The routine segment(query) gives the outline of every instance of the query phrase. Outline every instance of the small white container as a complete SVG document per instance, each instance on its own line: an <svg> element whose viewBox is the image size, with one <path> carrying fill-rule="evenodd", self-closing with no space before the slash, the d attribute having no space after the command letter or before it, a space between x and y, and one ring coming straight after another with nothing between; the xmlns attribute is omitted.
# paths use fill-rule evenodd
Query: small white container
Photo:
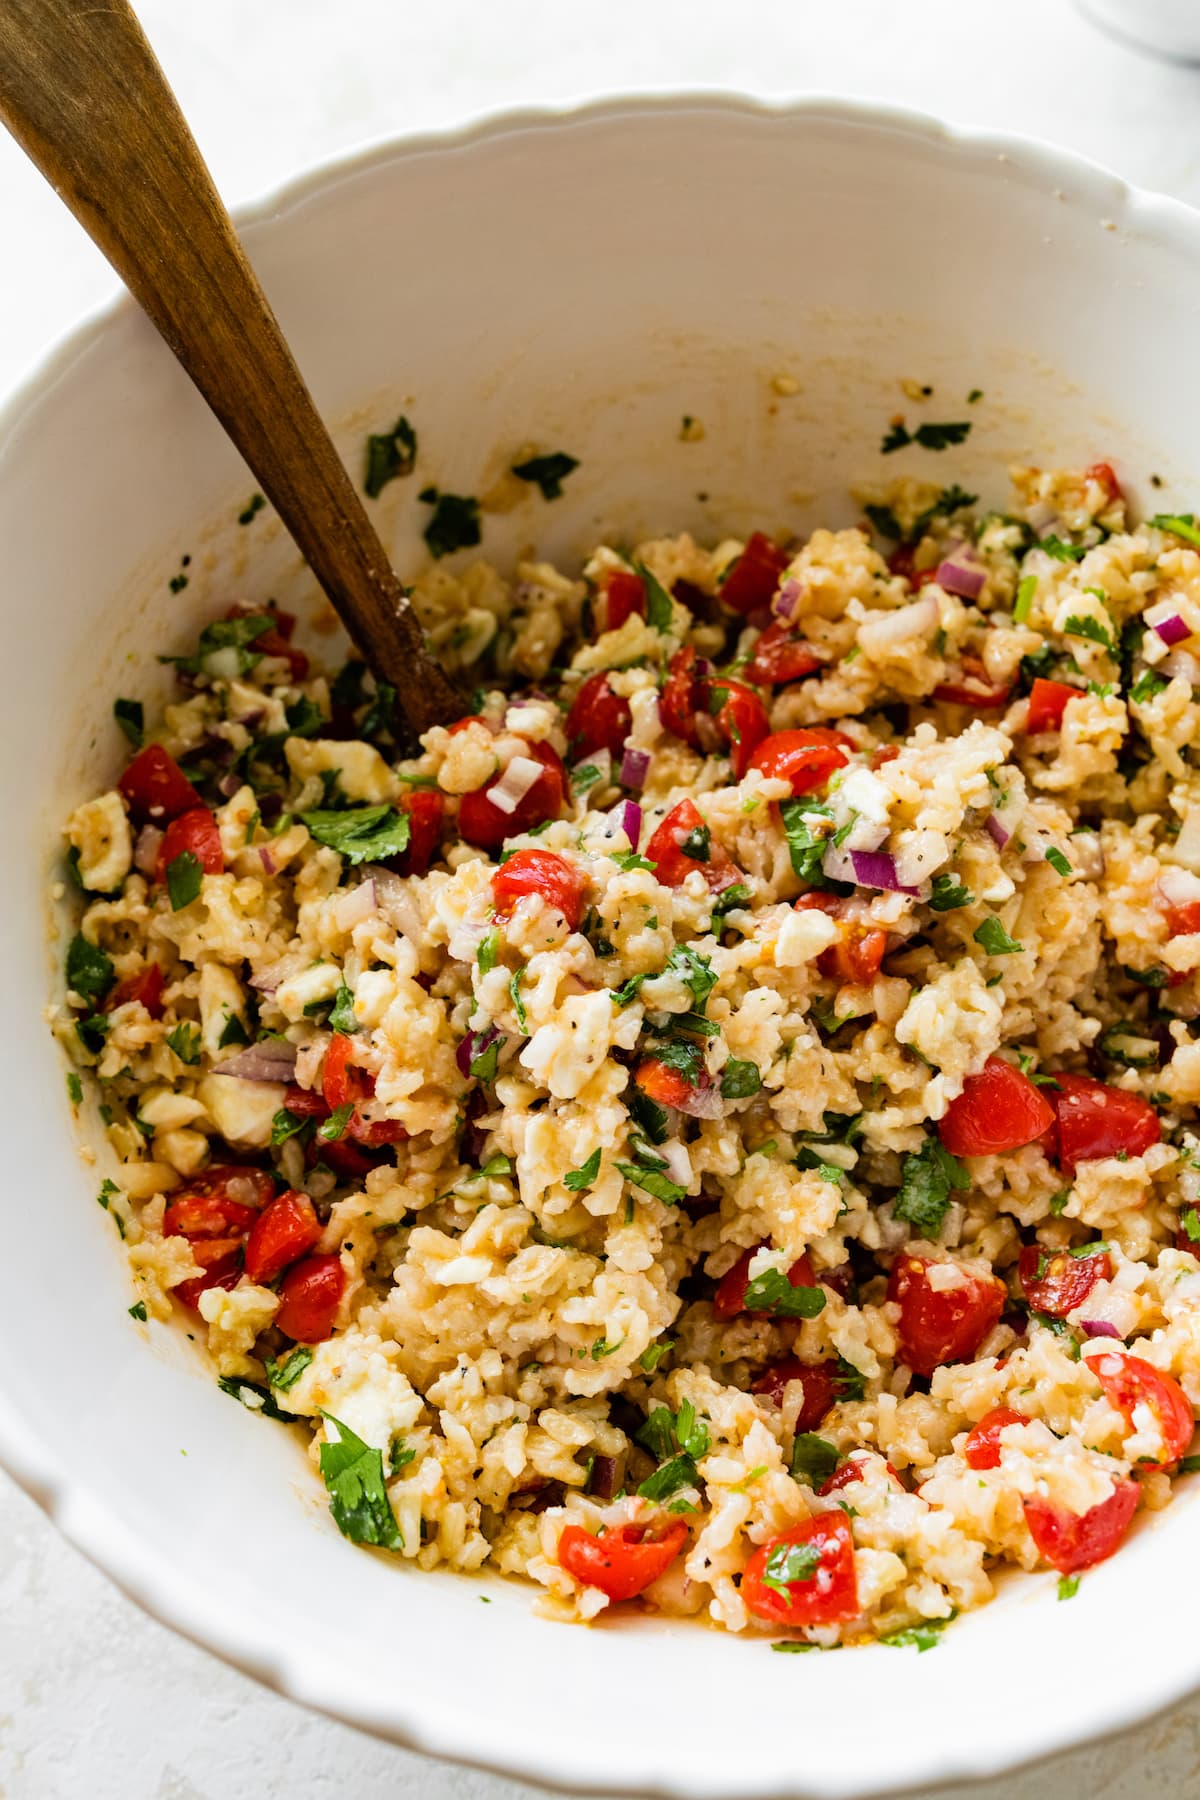
<svg viewBox="0 0 1200 1800"><path fill-rule="evenodd" d="M1129 42L1171 59L1189 62L1200 62L1200 0L1078 0L1080 10L1094 21Z"/></svg>

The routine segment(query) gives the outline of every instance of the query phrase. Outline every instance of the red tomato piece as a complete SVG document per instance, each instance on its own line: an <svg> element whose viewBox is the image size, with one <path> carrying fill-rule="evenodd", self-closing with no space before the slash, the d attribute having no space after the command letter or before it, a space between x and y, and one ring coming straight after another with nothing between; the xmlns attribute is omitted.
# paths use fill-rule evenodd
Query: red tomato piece
<svg viewBox="0 0 1200 1800"><path fill-rule="evenodd" d="M660 718L664 727L694 749L700 749L700 740L695 715L702 704L701 690L702 684L701 663L694 646L684 645L672 656L659 701Z"/></svg>
<svg viewBox="0 0 1200 1800"><path fill-rule="evenodd" d="M649 1524L628 1523L606 1529L597 1537L577 1525L566 1525L558 1541L558 1563L564 1570L584 1585L598 1588L616 1602L629 1600L641 1593L669 1567L682 1550L688 1537L688 1527L681 1518L662 1525L658 1535L651 1535L652 1528Z"/></svg>
<svg viewBox="0 0 1200 1800"><path fill-rule="evenodd" d="M1143 1406L1151 1412L1163 1437L1164 1453L1156 1468L1171 1467L1186 1452L1195 1430L1195 1420L1192 1407L1178 1381L1138 1356L1122 1355L1093 1347L1086 1355L1087 1365L1099 1381L1109 1402L1123 1415L1133 1431L1139 1429L1134 1412Z"/></svg>
<svg viewBox="0 0 1200 1800"><path fill-rule="evenodd" d="M866 1452L851 1452L844 1461L818 1490L819 1496L824 1497L833 1492L838 1491L865 1477L866 1471ZM889 1462L886 1466L887 1472L899 1490L904 1491L904 1485L897 1471Z"/></svg>
<svg viewBox="0 0 1200 1800"><path fill-rule="evenodd" d="M820 727L788 730L772 733L759 743L749 762L748 767L771 778L788 781L794 796L798 797L822 787L838 769L846 766L848 760L844 746L854 749L851 741L839 732Z"/></svg>
<svg viewBox="0 0 1200 1800"><path fill-rule="evenodd" d="M583 683L567 715L566 731L572 757L581 757L600 748L608 748L614 758L620 759L632 727L632 715L629 702L613 690L607 671L597 671Z"/></svg>
<svg viewBox="0 0 1200 1800"><path fill-rule="evenodd" d="M330 1109L322 1094L316 1091L302 1088L295 1084L290 1084L286 1089L284 1105L286 1110L299 1117L311 1117L324 1118L328 1116Z"/></svg>
<svg viewBox="0 0 1200 1800"><path fill-rule="evenodd" d="M496 915L506 919L520 900L530 895L539 895L549 906L563 915L572 931L576 929L582 916L586 877L580 870L555 853L535 848L517 850L491 877Z"/></svg>
<svg viewBox="0 0 1200 1800"><path fill-rule="evenodd" d="M159 849L156 866L156 880L163 881L172 862L183 853L189 852L197 858L204 874L219 874L224 872L224 857L218 825L212 812L207 807L199 806L181 814L170 822L165 831Z"/></svg>
<svg viewBox="0 0 1200 1800"><path fill-rule="evenodd" d="M1080 695L1083 690L1064 683L1039 677L1034 680L1030 691L1026 730L1031 735L1060 730L1065 709L1070 700Z"/></svg>
<svg viewBox="0 0 1200 1800"><path fill-rule="evenodd" d="M162 824L201 804L200 795L170 755L158 744L147 744L132 760L118 781L118 787L136 821Z"/></svg>
<svg viewBox="0 0 1200 1800"><path fill-rule="evenodd" d="M312 1249L319 1240L322 1229L307 1195L290 1190L273 1199L256 1218L250 1230L245 1250L245 1270L251 1281L260 1284L270 1283L289 1265Z"/></svg>
<svg viewBox="0 0 1200 1800"><path fill-rule="evenodd" d="M801 1382L803 1398L795 1423L796 1432L813 1431L838 1400L839 1367L835 1360L809 1365L792 1356L767 1366L752 1383L751 1392L770 1398L776 1405L781 1405L787 1385L791 1382Z"/></svg>
<svg viewBox="0 0 1200 1800"><path fill-rule="evenodd" d="M886 744L877 749L871 756L870 764L871 770L876 771L897 758L901 752L897 744Z"/></svg>
<svg viewBox="0 0 1200 1800"><path fill-rule="evenodd" d="M445 811L444 797L438 789L411 789L401 798L400 805L409 818L409 840L406 848L394 862L400 874L420 876L427 873L431 863L440 849Z"/></svg>
<svg viewBox="0 0 1200 1800"><path fill-rule="evenodd" d="M618 569L610 572L605 578L604 587L606 602L606 631L618 630L634 613L644 618L646 614L646 600L645 585L641 577L632 571Z"/></svg>
<svg viewBox="0 0 1200 1800"><path fill-rule="evenodd" d="M1034 1244L1022 1249L1018 1267L1020 1283L1029 1305L1037 1311L1062 1318L1080 1306L1098 1282L1111 1279L1113 1271L1110 1255L1103 1251L1087 1256L1075 1256L1066 1251L1049 1252Z"/></svg>
<svg viewBox="0 0 1200 1800"><path fill-rule="evenodd" d="M447 727L448 735L455 735L467 729L474 724L483 725L491 734L491 728L485 718L481 715L466 715Z"/></svg>
<svg viewBox="0 0 1200 1800"><path fill-rule="evenodd" d="M1059 1091L1045 1090L1056 1115L1059 1164L1065 1173L1072 1173L1078 1162L1115 1156L1124 1151L1129 1157L1139 1155L1161 1140L1161 1124L1153 1107L1139 1095L1109 1086L1088 1076L1062 1073L1055 1076Z"/></svg>
<svg viewBox="0 0 1200 1800"><path fill-rule="evenodd" d="M975 1470L988 1470L999 1466L1001 1454L1000 1433L1009 1425L1027 1423L1026 1416L1009 1407L1001 1406L992 1409L970 1430L964 1448L964 1457L968 1466Z"/></svg>
<svg viewBox="0 0 1200 1800"><path fill-rule="evenodd" d="M878 974L888 947L887 930L867 926L856 920L845 918L843 901L838 897L816 889L799 897L794 904L795 910L821 910L840 921L840 938L820 953L817 960L819 973L844 985L869 986Z"/></svg>
<svg viewBox="0 0 1200 1800"><path fill-rule="evenodd" d="M250 1230L260 1215L257 1209L217 1193L203 1194L186 1192L169 1203L163 1215L162 1233L167 1237L182 1236L192 1239L239 1239Z"/></svg>
<svg viewBox="0 0 1200 1800"><path fill-rule="evenodd" d="M859 1610L853 1539L849 1518L841 1510L817 1515L793 1527L754 1552L745 1566L740 1593L750 1611L760 1618L780 1626L821 1626L852 1619ZM792 1546L811 1546L818 1554L817 1564L808 1574L782 1584L784 1592L764 1581L772 1557Z"/></svg>
<svg viewBox="0 0 1200 1800"><path fill-rule="evenodd" d="M719 1282L713 1302L713 1317L720 1320L728 1320L748 1310L758 1313L766 1309L747 1309L745 1302L750 1279L749 1270L750 1264L761 1245L744 1251L738 1260ZM817 1283L808 1254L803 1254L788 1269L788 1280L792 1287L814 1287Z"/></svg>
<svg viewBox="0 0 1200 1800"><path fill-rule="evenodd" d="M329 1112L350 1103L356 1106L346 1128L349 1136L366 1147L373 1148L406 1140L408 1133L400 1121L389 1119L369 1121L363 1119L359 1110L361 1103L374 1097L375 1077L352 1061L356 1041L345 1034L335 1032L325 1053L322 1075L323 1095ZM322 1145L322 1154L328 1157L339 1140ZM303 1109L311 1114L313 1109L310 1104Z"/></svg>
<svg viewBox="0 0 1200 1800"><path fill-rule="evenodd" d="M244 604L239 604L230 609L224 616L228 619L250 616L260 611L269 612L275 622L252 640L249 647L265 655L280 657L287 661L292 682L299 682L306 678L309 668L309 658L305 652L290 643L296 624L295 614L272 606L261 609Z"/></svg>
<svg viewBox="0 0 1200 1800"><path fill-rule="evenodd" d="M164 1009L162 998L164 978L161 966L156 963L147 963L141 971L119 984L106 1001L106 1008L110 1011L123 1004L136 1001L142 1005L152 1018L161 1018Z"/></svg>
<svg viewBox="0 0 1200 1800"><path fill-rule="evenodd" d="M776 686L804 679L821 667L821 659L809 644L792 633L787 625L777 620L765 629L757 640L752 659L746 670L747 678L752 682L766 686Z"/></svg>
<svg viewBox="0 0 1200 1800"><path fill-rule="evenodd" d="M732 771L735 778L740 780L752 763L752 758L769 732L769 720L762 699L752 688L739 681L723 678L715 678L701 683L702 700L713 714L717 728L729 749Z"/></svg>
<svg viewBox="0 0 1200 1800"><path fill-rule="evenodd" d="M1200 932L1200 900L1171 905L1164 908L1164 916L1170 937L1194 934Z"/></svg>
<svg viewBox="0 0 1200 1800"><path fill-rule="evenodd" d="M646 859L657 864L657 880L670 887L679 887L693 870L700 870L711 891L719 892L740 880L740 872L719 841L712 835L695 805L689 798L677 804L665 817L653 834L644 851ZM702 849L706 854L699 856L693 853Z"/></svg>
<svg viewBox="0 0 1200 1800"><path fill-rule="evenodd" d="M736 613L746 615L770 603L791 556L774 544L765 534L756 531L749 538L741 555L729 570L719 589L719 598Z"/></svg>
<svg viewBox="0 0 1200 1800"><path fill-rule="evenodd" d="M998 686L990 677L982 660L968 652L960 658L961 681L938 684L933 690L932 697L935 701L987 710L1001 707L1007 703L1012 691L1012 685Z"/></svg>
<svg viewBox="0 0 1200 1800"><path fill-rule="evenodd" d="M461 797L458 822L460 836L473 846L489 850L499 849L507 838L526 832L541 823L560 816L566 789L566 778L562 762L552 747L545 743L528 745L527 757L542 764L543 771L511 812L505 812L488 797L502 778L498 775L484 787Z"/></svg>
<svg viewBox="0 0 1200 1800"><path fill-rule="evenodd" d="M1137 1507L1140 1491L1137 1481L1126 1478L1114 1480L1112 1496L1082 1514L1072 1514L1056 1507L1037 1495L1026 1498L1023 1503L1025 1519L1038 1552L1050 1566L1065 1574L1080 1571L1110 1557L1123 1541Z"/></svg>
<svg viewBox="0 0 1200 1800"><path fill-rule="evenodd" d="M330 1143L315 1137L306 1148L306 1161L309 1167L321 1161L347 1181L361 1181L384 1158L379 1154L371 1154L357 1143L344 1136Z"/></svg>
<svg viewBox="0 0 1200 1800"><path fill-rule="evenodd" d="M261 1209L275 1194L274 1180L267 1171L251 1166L228 1164L210 1166L199 1174L192 1176L184 1189L174 1195L176 1201L192 1196L212 1196Z"/></svg>
<svg viewBox="0 0 1200 1800"><path fill-rule="evenodd" d="M918 1375L929 1376L940 1365L971 1359L1003 1311L1007 1293L1000 1280L960 1267L958 1284L949 1288L933 1287L929 1272L937 1265L934 1259L906 1252L896 1257L888 1283L888 1300L899 1305L898 1355Z"/></svg>
<svg viewBox="0 0 1200 1800"><path fill-rule="evenodd" d="M327 1339L332 1331L345 1286L345 1274L338 1255L312 1255L294 1264L284 1277L279 1290L281 1304L273 1322L285 1335L300 1343L315 1343Z"/></svg>
<svg viewBox="0 0 1200 1800"><path fill-rule="evenodd" d="M669 1107L684 1107L695 1091L695 1087L680 1070L671 1067L657 1058L647 1057L640 1061L635 1071L634 1077L637 1087L659 1105Z"/></svg>
<svg viewBox="0 0 1200 1800"><path fill-rule="evenodd" d="M242 1240L236 1239L196 1240L191 1243L193 1260L201 1266L203 1273L178 1284L171 1290L174 1297L191 1310L197 1310L200 1295L208 1290L218 1288L230 1291L238 1285L242 1272Z"/></svg>
<svg viewBox="0 0 1200 1800"><path fill-rule="evenodd" d="M1086 469L1085 478L1098 484L1105 490L1109 503L1121 497L1122 489L1113 469L1107 462L1097 462Z"/></svg>
<svg viewBox="0 0 1200 1800"><path fill-rule="evenodd" d="M942 1145L956 1158L1005 1153L1035 1141L1054 1123L1054 1110L1045 1093L1005 1059L990 1055L979 1073L967 1076L962 1089L937 1126Z"/></svg>

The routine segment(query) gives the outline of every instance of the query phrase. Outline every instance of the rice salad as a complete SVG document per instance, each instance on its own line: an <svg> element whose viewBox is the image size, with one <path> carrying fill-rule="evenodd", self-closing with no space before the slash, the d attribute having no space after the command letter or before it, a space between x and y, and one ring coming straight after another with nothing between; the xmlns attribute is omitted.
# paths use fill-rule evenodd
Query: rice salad
<svg viewBox="0 0 1200 1800"><path fill-rule="evenodd" d="M1186 514L1130 525L1118 479L1102 463L1082 472L1015 468L1013 511L982 513L972 495L908 479L857 496L859 527L701 547L687 535L594 552L578 576L543 563L427 569L411 595L431 644L472 696L466 715L405 754L392 696L355 661L318 673L277 609L233 605L177 661L179 693L150 724L136 700L115 702L131 754L117 785L78 806L64 828L82 909L53 1015L75 1108L97 1106L113 1155L99 1195L126 1242L139 1321L187 1320L228 1392L256 1411L302 1423L335 1520L345 1536L416 1564L526 1576L550 1617L588 1621L625 1602L802 1647L872 1639L925 1643L954 1615L988 1601L1003 1566L1057 1571L1064 1598L1186 1470L1200 1385L1200 782L1188 748L1200 739L1200 530Z"/></svg>

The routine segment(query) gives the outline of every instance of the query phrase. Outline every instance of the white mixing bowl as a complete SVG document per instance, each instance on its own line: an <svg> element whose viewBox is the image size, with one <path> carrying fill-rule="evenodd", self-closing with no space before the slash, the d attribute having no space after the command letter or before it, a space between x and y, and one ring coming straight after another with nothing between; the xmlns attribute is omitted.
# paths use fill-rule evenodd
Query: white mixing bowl
<svg viewBox="0 0 1200 1800"><path fill-rule="evenodd" d="M3 734L7 831L4 1253L0 1260L0 1456L73 1541L155 1615L292 1696L404 1743L569 1787L707 1796L846 1795L994 1771L1134 1720L1200 1682L1200 1641L1187 1600L1198 1520L1193 1482L1062 1606L1051 1575L1020 1577L950 1631L934 1656L883 1646L798 1658L693 1625L616 1618L588 1631L538 1621L523 1587L418 1573L340 1539L296 1438L227 1399L183 1333L136 1325L113 1221L94 1202L105 1158L82 1164L67 1109L63 1062L42 1017L62 956L47 940L48 893L64 810L122 761L111 697L161 690L157 653L175 650L234 597L294 599L305 581L272 515L235 522L253 484L147 324L125 304L86 328L40 372L0 425ZM911 468L1003 498L1008 461L1112 462L1138 502L1185 507L1200 497L1200 218L1055 151L957 133L902 115L822 102L782 110L698 97L502 119L457 136L388 147L305 180L252 216L246 242L317 397L359 476L364 436L406 410L420 431L422 476L456 492L482 493L521 444L567 449L582 462L560 501L487 518L484 550L505 564L526 543L567 559L598 538L687 528L702 535L852 517L847 481ZM877 454L895 413L975 423L962 452ZM420 549L416 481L391 485L377 510L403 572ZM902 378L934 387L922 416L899 388ZM702 442L680 440L683 413L704 421ZM187 551L188 587L168 590Z"/></svg>

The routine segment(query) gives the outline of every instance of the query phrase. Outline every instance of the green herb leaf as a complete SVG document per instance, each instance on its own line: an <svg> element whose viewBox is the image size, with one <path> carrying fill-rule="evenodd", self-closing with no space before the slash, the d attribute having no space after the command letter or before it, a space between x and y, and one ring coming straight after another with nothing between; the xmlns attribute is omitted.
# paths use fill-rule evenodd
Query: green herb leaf
<svg viewBox="0 0 1200 1800"><path fill-rule="evenodd" d="M939 913L957 909L974 903L974 896L950 874L942 873L933 877L932 892L929 902L931 910Z"/></svg>
<svg viewBox="0 0 1200 1800"><path fill-rule="evenodd" d="M276 1404L268 1388L240 1378L218 1377L217 1384L221 1391L232 1397L249 1410L275 1420L293 1422L293 1415L283 1412Z"/></svg>
<svg viewBox="0 0 1200 1800"><path fill-rule="evenodd" d="M433 515L426 526L423 535L432 556L438 559L462 549L478 545L481 541L480 510L478 500L473 497L439 492L435 487L429 487L421 491L420 500L434 507Z"/></svg>
<svg viewBox="0 0 1200 1800"><path fill-rule="evenodd" d="M577 794L586 793L602 779L601 770L593 763L585 763L574 768L571 772L570 779L573 792Z"/></svg>
<svg viewBox="0 0 1200 1800"><path fill-rule="evenodd" d="M672 623L673 607L670 595L649 569L643 563L635 563L634 566L644 585L646 596L646 618L649 625L661 633L669 631Z"/></svg>
<svg viewBox="0 0 1200 1800"><path fill-rule="evenodd" d="M767 1558L761 1578L763 1585L772 1588L786 1599L790 1598L789 1589L792 1584L811 1582L820 1566L821 1552L819 1545L809 1542L779 1543Z"/></svg>
<svg viewBox="0 0 1200 1800"><path fill-rule="evenodd" d="M939 1643L942 1634L954 1615L949 1619L924 1621L917 1625L900 1630L880 1639L881 1643L890 1647L914 1647L920 1652L931 1650Z"/></svg>
<svg viewBox="0 0 1200 1800"><path fill-rule="evenodd" d="M316 842L335 850L353 864L371 861L380 861L403 852L408 847L410 824L408 814L386 805L375 805L338 811L324 810L306 812L299 815Z"/></svg>
<svg viewBox="0 0 1200 1800"><path fill-rule="evenodd" d="M710 860L711 832L707 824L702 824L691 829L679 842L679 848L685 856L702 863L706 863Z"/></svg>
<svg viewBox="0 0 1200 1800"><path fill-rule="evenodd" d="M928 1136L920 1151L906 1156L902 1166L901 1187L893 1204L893 1216L914 1225L923 1237L937 1239L953 1191L966 1191L971 1183L963 1164L946 1150L936 1136Z"/></svg>
<svg viewBox="0 0 1200 1800"><path fill-rule="evenodd" d="M636 852L612 853L611 859L622 872L628 872L641 869L653 872L657 869L657 862L648 860Z"/></svg>
<svg viewBox="0 0 1200 1800"><path fill-rule="evenodd" d="M512 473L525 482L537 484L547 502L560 497L562 492L562 481L579 466L578 459L560 451L530 458L518 465L512 465Z"/></svg>
<svg viewBox="0 0 1200 1800"><path fill-rule="evenodd" d="M199 1027L189 1022L180 1022L166 1034L165 1040L169 1048L187 1065L195 1065L199 1063L201 1054L201 1032Z"/></svg>
<svg viewBox="0 0 1200 1800"><path fill-rule="evenodd" d="M785 1272L776 1268L769 1268L747 1282L743 1303L744 1310L750 1312L765 1312L777 1317L812 1319L819 1315L825 1307L825 1293L822 1287L793 1286Z"/></svg>
<svg viewBox="0 0 1200 1800"><path fill-rule="evenodd" d="M1165 689L1168 684L1165 678L1153 669L1146 668L1142 672L1130 691L1129 698L1134 703L1143 704Z"/></svg>
<svg viewBox="0 0 1200 1800"><path fill-rule="evenodd" d="M1181 1459L1178 1465L1178 1473L1185 1474L1200 1472L1200 1455L1190 1455Z"/></svg>
<svg viewBox="0 0 1200 1800"><path fill-rule="evenodd" d="M687 945L677 945L671 952L666 965L666 970L677 976L688 988L692 995L696 1011L703 1016L708 998L717 980L709 958L700 954Z"/></svg>
<svg viewBox="0 0 1200 1800"><path fill-rule="evenodd" d="M643 1162L633 1163L617 1162L616 1167L624 1178L666 1205L675 1205L687 1195L687 1187L672 1180L659 1169L653 1168Z"/></svg>
<svg viewBox="0 0 1200 1800"><path fill-rule="evenodd" d="M1039 540L1035 547L1044 551L1054 560L1077 563L1082 561L1087 552L1085 547L1075 545L1052 535Z"/></svg>
<svg viewBox="0 0 1200 1800"><path fill-rule="evenodd" d="M139 1322L148 1323L148 1314L145 1302L139 1300L127 1309L129 1316Z"/></svg>
<svg viewBox="0 0 1200 1800"><path fill-rule="evenodd" d="M998 917L990 916L981 922L973 934L974 941L980 944L988 955L1000 955L1024 952L1024 946L1009 936Z"/></svg>
<svg viewBox="0 0 1200 1800"><path fill-rule="evenodd" d="M337 1033L348 1034L357 1030L357 1020L354 1010L352 990L342 981L337 990L334 1003L327 1022L330 1028Z"/></svg>
<svg viewBox="0 0 1200 1800"><path fill-rule="evenodd" d="M120 1238L124 1241L126 1234L125 1222L120 1212L110 1206L110 1199L121 1191L118 1187L110 1178L104 1178L97 1196L97 1203L109 1213L117 1227Z"/></svg>
<svg viewBox="0 0 1200 1800"><path fill-rule="evenodd" d="M760 1072L756 1064L750 1061L730 1058L722 1070L720 1091L723 1099L739 1099L749 1097L760 1091L762 1084Z"/></svg>
<svg viewBox="0 0 1200 1800"><path fill-rule="evenodd" d="M1081 1578L1079 1574L1061 1575L1057 1584L1057 1597L1060 1602L1073 1598L1078 1591Z"/></svg>
<svg viewBox="0 0 1200 1800"><path fill-rule="evenodd" d="M649 1142L655 1145L663 1144L668 1136L668 1118L665 1109L636 1088L629 1096L627 1102L630 1115Z"/></svg>
<svg viewBox="0 0 1200 1800"><path fill-rule="evenodd" d="M1117 645L1112 635L1093 616L1069 615L1063 628L1065 634L1093 641L1100 645L1111 655L1117 655Z"/></svg>
<svg viewBox="0 0 1200 1800"><path fill-rule="evenodd" d="M81 1078L75 1070L67 1071L66 1082L69 1099L73 1106L81 1104L83 1097L83 1091Z"/></svg>
<svg viewBox="0 0 1200 1800"><path fill-rule="evenodd" d="M238 525L245 526L250 524L254 518L266 505L265 497L258 491L251 495L246 505L237 516Z"/></svg>
<svg viewBox="0 0 1200 1800"><path fill-rule="evenodd" d="M648 1345L638 1359L639 1365L646 1373L653 1373L661 1359L675 1346L676 1340L668 1339L663 1339Z"/></svg>
<svg viewBox="0 0 1200 1800"><path fill-rule="evenodd" d="M311 1119L291 1113L287 1108L280 1108L273 1117L270 1142L272 1146L276 1147L302 1132L313 1123Z"/></svg>
<svg viewBox="0 0 1200 1800"><path fill-rule="evenodd" d="M894 423L882 440L880 447L882 454L888 454L912 444L934 451L942 451L948 447L960 445L965 441L972 427L970 422L947 422L943 423L925 422L910 433L903 423Z"/></svg>
<svg viewBox="0 0 1200 1800"><path fill-rule="evenodd" d="M337 1141L342 1137L354 1112L354 1102L347 1102L333 1109L327 1118L319 1125L317 1135L325 1142Z"/></svg>
<svg viewBox="0 0 1200 1800"><path fill-rule="evenodd" d="M417 434L405 416L400 416L390 433L369 435L367 441L367 461L364 488L368 497L377 498L387 484L394 479L411 474L417 453Z"/></svg>
<svg viewBox="0 0 1200 1800"><path fill-rule="evenodd" d="M498 1057L507 1040L504 1036L497 1036L472 1058L468 1067L471 1075L485 1084L489 1084L494 1081L498 1070Z"/></svg>
<svg viewBox="0 0 1200 1800"><path fill-rule="evenodd" d="M487 974L495 967L497 959L499 935L494 927L484 937L480 942L476 954L476 961L481 973Z"/></svg>
<svg viewBox="0 0 1200 1800"><path fill-rule="evenodd" d="M337 1441L323 1443L320 1448L320 1470L329 1495L331 1513L340 1531L352 1541L396 1550L403 1548L404 1542L387 1497L384 1480L382 1452L367 1445L332 1415L324 1413L325 1420L337 1430Z"/></svg>
<svg viewBox="0 0 1200 1800"><path fill-rule="evenodd" d="M140 748L144 740L144 709L141 701L117 697L113 704L113 712L115 720L130 743L136 748Z"/></svg>
<svg viewBox="0 0 1200 1800"><path fill-rule="evenodd" d="M601 1150L597 1147L579 1168L567 1172L563 1178L563 1184L569 1191L580 1192L590 1189L594 1184L598 1176L601 1160Z"/></svg>
<svg viewBox="0 0 1200 1800"><path fill-rule="evenodd" d="M279 1361L269 1358L265 1359L265 1368L270 1386L280 1391L289 1391L313 1361L313 1350L303 1346L297 1346L285 1357Z"/></svg>
<svg viewBox="0 0 1200 1800"><path fill-rule="evenodd" d="M726 916L730 911L747 906L751 900L749 890L744 883L733 883L713 899L711 914L713 920L717 920Z"/></svg>
<svg viewBox="0 0 1200 1800"><path fill-rule="evenodd" d="M510 979L509 988L510 995L520 1030L523 1034L528 1034L528 1028L526 1010L520 993L524 972L523 966L514 971Z"/></svg>
<svg viewBox="0 0 1200 1800"><path fill-rule="evenodd" d="M166 884L172 911L181 910L196 899L202 890L203 870L199 858L191 851L184 849L169 862L166 869Z"/></svg>
<svg viewBox="0 0 1200 1800"><path fill-rule="evenodd" d="M680 1454L665 1463L641 1483L637 1491L639 1496L660 1504L683 1489L693 1487L697 1484L698 1478L695 1462L690 1455Z"/></svg>
<svg viewBox="0 0 1200 1800"><path fill-rule="evenodd" d="M839 1453L835 1446L815 1433L806 1432L797 1435L794 1440L791 1462L791 1475L798 1481L802 1481L815 1490L821 1487L834 1472L839 1461Z"/></svg>
<svg viewBox="0 0 1200 1800"><path fill-rule="evenodd" d="M1167 531L1196 548L1200 548L1200 530L1193 514L1157 514L1148 521L1151 526Z"/></svg>
<svg viewBox="0 0 1200 1800"><path fill-rule="evenodd" d="M780 802L780 811L787 839L792 867L795 874L810 886L824 887L828 885L823 873L822 864L828 839L815 833L809 821L812 816L828 816L828 808L806 799L793 799Z"/></svg>
<svg viewBox="0 0 1200 1800"><path fill-rule="evenodd" d="M1045 852L1045 860L1061 876L1065 878L1072 873L1072 865L1062 851L1052 846Z"/></svg>
<svg viewBox="0 0 1200 1800"><path fill-rule="evenodd" d="M235 1014L231 1012L228 1016L218 1041L218 1048L223 1049L232 1046L245 1045L249 1043L249 1036L240 1018Z"/></svg>
<svg viewBox="0 0 1200 1800"><path fill-rule="evenodd" d="M110 990L114 979L114 969L111 959L100 947L91 943L81 933L77 933L69 946L66 959L65 974L68 987L92 1005Z"/></svg>
<svg viewBox="0 0 1200 1800"><path fill-rule="evenodd" d="M159 657L161 662L171 664L181 671L196 674L205 672L206 659L220 651L233 650L236 654L234 660L238 674L246 674L262 660L262 653L249 649L256 639L275 626L276 620L274 613L265 612L213 621L200 632L195 653L182 657Z"/></svg>
<svg viewBox="0 0 1200 1800"><path fill-rule="evenodd" d="M1020 579L1013 611L1014 624L1024 624L1029 618L1037 587L1037 576L1029 575Z"/></svg>

